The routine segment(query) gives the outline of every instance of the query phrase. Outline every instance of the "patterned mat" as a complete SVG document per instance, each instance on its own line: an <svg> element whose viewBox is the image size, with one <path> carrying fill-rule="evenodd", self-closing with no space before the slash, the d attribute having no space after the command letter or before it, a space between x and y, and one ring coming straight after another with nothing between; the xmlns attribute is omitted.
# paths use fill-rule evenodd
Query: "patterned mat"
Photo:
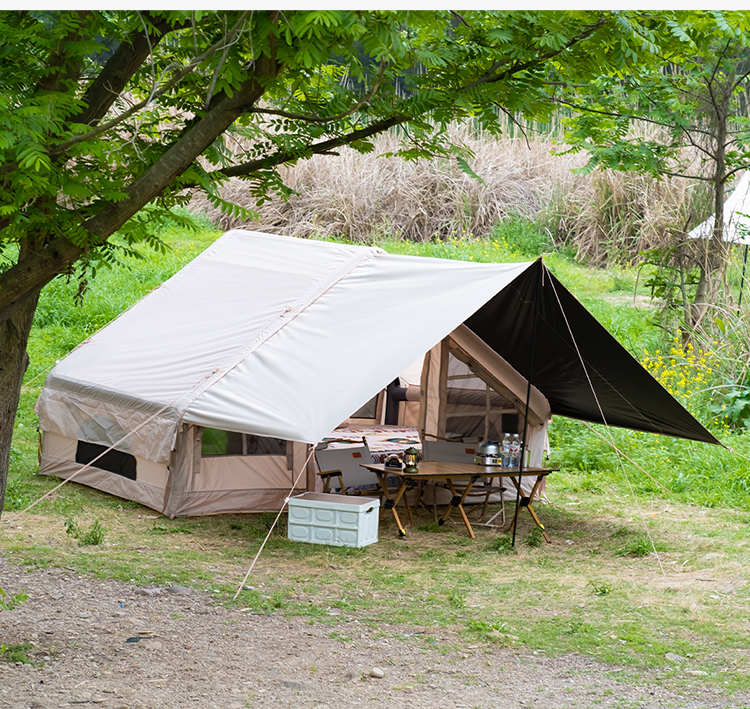
<svg viewBox="0 0 750 709"><path fill-rule="evenodd" d="M345 428L337 429L322 440L329 441L329 448L342 448L362 445L362 437L364 436L371 453L373 463L383 463L387 455L394 454L401 455L406 448L413 447L421 451L421 442L416 428L375 427L369 428Z"/></svg>

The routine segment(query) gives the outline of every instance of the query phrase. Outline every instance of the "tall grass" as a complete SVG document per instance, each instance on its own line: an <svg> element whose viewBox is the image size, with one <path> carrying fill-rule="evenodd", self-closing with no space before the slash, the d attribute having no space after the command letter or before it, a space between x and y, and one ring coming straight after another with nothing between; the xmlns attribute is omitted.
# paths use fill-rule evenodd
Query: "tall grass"
<svg viewBox="0 0 750 709"><path fill-rule="evenodd" d="M713 445L622 429L594 426L600 437L582 422L557 417L550 431L551 463L568 475L561 476L568 489L579 492L603 492L607 490L617 490L636 504L642 498L682 501L706 507L721 507L750 510L750 437L746 430L732 432L713 427L716 434L731 450Z"/></svg>
<svg viewBox="0 0 750 709"><path fill-rule="evenodd" d="M319 156L280 171L285 182L295 192L287 202L277 198L257 208L244 182L233 178L222 191L225 198L259 212L260 220L249 222L223 214L198 196L193 203L224 229L244 226L261 230L310 237L331 235L365 243L383 236L420 242L447 238L453 235L489 236L499 222L520 217L537 222L550 247L566 248L580 259L598 265L611 261L636 262L641 251L663 245L670 236L700 221L706 210L703 191L683 178L658 180L629 173L595 171L589 175L578 172L586 163L586 154L552 154L564 148L547 137L493 138L463 125L451 128L451 140L467 147L475 156L469 163L481 181L461 172L456 162L445 158L410 162L382 156L399 146L396 133L376 138L374 152L364 155L345 147L337 157Z"/></svg>

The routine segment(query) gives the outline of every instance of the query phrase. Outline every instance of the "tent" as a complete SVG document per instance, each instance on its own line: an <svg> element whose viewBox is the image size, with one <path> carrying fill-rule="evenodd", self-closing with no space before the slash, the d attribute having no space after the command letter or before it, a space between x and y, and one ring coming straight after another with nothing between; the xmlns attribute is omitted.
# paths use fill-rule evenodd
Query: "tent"
<svg viewBox="0 0 750 709"><path fill-rule="evenodd" d="M171 515L279 509L308 457L308 450L422 356L425 360L419 392L421 425L427 435L486 430L500 434L509 411L517 421L528 412L531 464L538 462L551 413L713 443L717 440L653 379L548 271L543 263L485 264L393 255L375 247L344 245L236 230L225 234L191 263L61 360L48 376L36 407L43 436L40 472L67 477ZM298 491L315 488L314 468L309 462Z"/></svg>
<svg viewBox="0 0 750 709"><path fill-rule="evenodd" d="M739 304L741 306L745 279L745 274L750 243L750 171L746 171L729 197L725 200L723 212L723 241L745 245L743 265L740 283ZM715 214L711 216L688 233L688 238L710 239L713 235L715 220Z"/></svg>
<svg viewBox="0 0 750 709"><path fill-rule="evenodd" d="M723 240L746 245L750 244L750 171L746 171L724 203L723 220ZM713 234L715 215L712 215L688 233L689 238L695 238L710 239Z"/></svg>

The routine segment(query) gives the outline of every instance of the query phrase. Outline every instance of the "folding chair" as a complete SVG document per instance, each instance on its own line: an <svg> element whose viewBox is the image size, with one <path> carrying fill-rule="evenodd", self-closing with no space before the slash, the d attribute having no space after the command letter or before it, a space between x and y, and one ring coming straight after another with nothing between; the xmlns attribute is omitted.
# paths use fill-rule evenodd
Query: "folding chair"
<svg viewBox="0 0 750 709"><path fill-rule="evenodd" d="M372 463L372 456L363 436L364 446L334 449L320 447L316 449L315 454L320 476L323 480L324 486L323 492L339 492L343 494L370 494L377 492L382 504L383 494L377 476L372 472L361 467L361 463ZM401 501L406 509L408 515L411 520L411 510L405 494ZM330 489L330 485L331 478L339 478L339 488ZM372 486L372 490L360 488ZM388 492L396 492L390 488Z"/></svg>
<svg viewBox="0 0 750 709"><path fill-rule="evenodd" d="M372 460L369 448L363 438L363 446L330 449L326 443L316 448L315 455L320 475L324 485L323 492L340 492L340 494L347 494L346 489L377 484L376 476L371 472L360 467L360 463L370 463ZM339 488L330 489L331 478L338 478Z"/></svg>

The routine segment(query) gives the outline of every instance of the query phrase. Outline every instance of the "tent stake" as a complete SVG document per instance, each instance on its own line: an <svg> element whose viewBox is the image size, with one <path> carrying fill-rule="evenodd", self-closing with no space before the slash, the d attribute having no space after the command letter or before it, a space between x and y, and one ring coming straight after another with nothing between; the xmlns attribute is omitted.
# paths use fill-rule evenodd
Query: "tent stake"
<svg viewBox="0 0 750 709"><path fill-rule="evenodd" d="M516 494L516 503L514 513L512 542L512 546L515 547L517 528L517 523L519 515L521 496L522 475L524 468L524 462L528 429L528 417L534 364L537 328L538 313L539 291L544 268L542 258L540 257L540 273L535 286L534 303L534 317L533 321L531 355L527 380L527 387L524 418L524 425L523 436L519 452L519 476Z"/></svg>

